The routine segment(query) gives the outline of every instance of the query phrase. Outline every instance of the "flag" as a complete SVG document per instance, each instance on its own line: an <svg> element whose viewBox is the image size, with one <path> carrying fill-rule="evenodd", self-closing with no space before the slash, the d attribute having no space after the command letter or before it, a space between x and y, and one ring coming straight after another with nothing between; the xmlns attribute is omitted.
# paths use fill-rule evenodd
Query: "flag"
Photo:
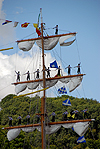
<svg viewBox="0 0 100 149"><path fill-rule="evenodd" d="M58 66L56 60L54 62L50 63L50 67L53 68L58 68Z"/></svg>
<svg viewBox="0 0 100 149"><path fill-rule="evenodd" d="M66 88L64 87L60 87L62 88L58 89L58 93L61 94L65 94L63 93L67 94Z"/></svg>
<svg viewBox="0 0 100 149"><path fill-rule="evenodd" d="M37 34L40 36L41 34L40 29L39 31L38 24L37 23L33 23L33 25L36 29Z"/></svg>
<svg viewBox="0 0 100 149"><path fill-rule="evenodd" d="M1 24L3 25L7 24L12 22L13 21L5 20L5 22Z"/></svg>
<svg viewBox="0 0 100 149"><path fill-rule="evenodd" d="M39 37L40 35L41 37L41 33L39 29L37 28L36 27L36 31Z"/></svg>
<svg viewBox="0 0 100 149"><path fill-rule="evenodd" d="M71 106L71 103L69 99L70 98L66 99L65 102L64 100L62 105L69 106Z"/></svg>
<svg viewBox="0 0 100 149"><path fill-rule="evenodd" d="M16 27L17 26L19 22L14 22L14 26L12 27Z"/></svg>
<svg viewBox="0 0 100 149"><path fill-rule="evenodd" d="M24 28L25 26L25 28L29 25L27 24L31 24L26 22L23 24L21 24L21 27Z"/></svg>
<svg viewBox="0 0 100 149"><path fill-rule="evenodd" d="M84 137L85 136L82 136L78 138L77 143L86 143L86 141Z"/></svg>

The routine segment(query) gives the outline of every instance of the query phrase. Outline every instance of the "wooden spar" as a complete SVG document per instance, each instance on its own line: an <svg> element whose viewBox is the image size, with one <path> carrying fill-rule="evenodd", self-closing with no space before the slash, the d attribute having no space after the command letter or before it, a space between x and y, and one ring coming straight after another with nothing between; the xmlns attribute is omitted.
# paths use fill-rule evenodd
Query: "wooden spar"
<svg viewBox="0 0 100 149"><path fill-rule="evenodd" d="M50 80L54 80L58 79L58 80L62 78L69 78L81 76L82 76L87 74L79 74L75 75L71 75L65 76L61 76L49 78L45 78L46 81ZM11 83L15 85L20 84L27 83L40 82L44 80L42 79L38 79L36 80L32 80L19 82L13 83Z"/></svg>
<svg viewBox="0 0 100 149"><path fill-rule="evenodd" d="M17 96L15 96L12 98L16 98L25 96L36 93L42 91L43 91L49 88L49 87L42 89L37 91L25 94Z"/></svg>
<svg viewBox="0 0 100 149"><path fill-rule="evenodd" d="M4 49L0 49L0 51L9 50L14 48L12 47Z"/></svg>
<svg viewBox="0 0 100 149"><path fill-rule="evenodd" d="M76 123L81 122L88 122L95 121L95 119L85 119L83 120L76 120L66 121L52 122L47 123L44 125L51 125L64 124ZM36 127L41 126L41 123L37 123L39 124L32 124L26 125L14 126L2 128L3 129L10 129L23 128L32 127Z"/></svg>
<svg viewBox="0 0 100 149"><path fill-rule="evenodd" d="M42 37L45 39L56 37L59 37L69 35L76 35L77 33L78 32L75 32L71 33L61 34L57 35L47 36ZM34 38L21 40L17 40L16 42L22 42L27 41L40 40L42 38L40 37L36 38Z"/></svg>

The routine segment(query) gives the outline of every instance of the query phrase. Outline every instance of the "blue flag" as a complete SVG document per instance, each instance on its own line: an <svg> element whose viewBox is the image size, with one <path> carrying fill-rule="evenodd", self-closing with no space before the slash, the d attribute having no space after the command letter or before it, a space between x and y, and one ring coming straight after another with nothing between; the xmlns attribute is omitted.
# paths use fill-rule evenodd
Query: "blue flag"
<svg viewBox="0 0 100 149"><path fill-rule="evenodd" d="M86 143L86 141L84 137L85 136L82 136L78 138L77 143Z"/></svg>
<svg viewBox="0 0 100 149"><path fill-rule="evenodd" d="M50 63L50 67L53 68L58 68L58 66L56 60L54 62Z"/></svg>
<svg viewBox="0 0 100 149"><path fill-rule="evenodd" d="M70 98L66 99L65 102L64 100L62 105L69 106L71 106L71 103L69 99Z"/></svg>
<svg viewBox="0 0 100 149"><path fill-rule="evenodd" d="M62 88L58 89L58 93L61 94L67 94L66 88L64 87L60 87Z"/></svg>

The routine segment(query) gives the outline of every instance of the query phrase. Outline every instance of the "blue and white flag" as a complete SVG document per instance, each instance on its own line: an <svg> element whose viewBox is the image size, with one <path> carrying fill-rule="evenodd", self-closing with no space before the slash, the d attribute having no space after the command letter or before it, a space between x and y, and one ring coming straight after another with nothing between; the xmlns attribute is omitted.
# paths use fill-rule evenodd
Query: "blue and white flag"
<svg viewBox="0 0 100 149"><path fill-rule="evenodd" d="M53 68L58 68L58 66L56 60L54 62L50 63L50 67Z"/></svg>
<svg viewBox="0 0 100 149"><path fill-rule="evenodd" d="M60 87L62 88L58 89L58 93L61 94L67 94L66 88L64 87Z"/></svg>
<svg viewBox="0 0 100 149"><path fill-rule="evenodd" d="M77 141L77 143L86 143L86 141L84 137L84 136L80 137L79 137Z"/></svg>
<svg viewBox="0 0 100 149"><path fill-rule="evenodd" d="M66 99L65 102L64 100L62 105L69 106L71 106L71 103L69 99L70 98Z"/></svg>

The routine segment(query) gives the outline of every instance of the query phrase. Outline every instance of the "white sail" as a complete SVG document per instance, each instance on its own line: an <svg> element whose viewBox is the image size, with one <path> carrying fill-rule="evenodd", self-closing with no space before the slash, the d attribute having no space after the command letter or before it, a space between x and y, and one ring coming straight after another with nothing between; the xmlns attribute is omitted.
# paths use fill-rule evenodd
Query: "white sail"
<svg viewBox="0 0 100 149"><path fill-rule="evenodd" d="M69 85L68 83L69 88L69 92L71 92L75 89L81 84L83 77L84 76L78 76L76 77L70 78Z"/></svg>
<svg viewBox="0 0 100 149"><path fill-rule="evenodd" d="M62 46L70 46L76 39L73 40L68 42L64 42L61 44L59 45Z"/></svg>
<svg viewBox="0 0 100 149"><path fill-rule="evenodd" d="M37 88L39 86L39 82L35 82L31 83L27 83L27 85L28 89L32 90Z"/></svg>
<svg viewBox="0 0 100 149"><path fill-rule="evenodd" d="M86 132L90 123L88 122L83 122L85 123L82 122L78 122L80 123L75 123L73 126L74 130L79 136L83 136Z"/></svg>
<svg viewBox="0 0 100 149"><path fill-rule="evenodd" d="M20 132L20 128L16 129L12 129L8 131L7 136L8 140L10 141L14 139L18 136Z"/></svg>
<svg viewBox="0 0 100 149"><path fill-rule="evenodd" d="M54 37L50 38L44 39L44 50L50 50L54 48L57 44L59 40L59 37ZM39 47L42 48L42 44L41 40L37 40L36 42Z"/></svg>
<svg viewBox="0 0 100 149"><path fill-rule="evenodd" d="M59 80L46 80L46 87L51 87L55 85L58 81ZM43 81L40 82L41 87L43 87Z"/></svg>
<svg viewBox="0 0 100 149"><path fill-rule="evenodd" d="M25 51L29 51L32 47L35 42L36 41L25 41L23 42L18 42L18 45L19 49Z"/></svg>
<svg viewBox="0 0 100 149"><path fill-rule="evenodd" d="M33 127L28 127L24 128L20 128L25 132L32 132L37 128Z"/></svg>
<svg viewBox="0 0 100 149"><path fill-rule="evenodd" d="M27 84L25 83L23 84L18 84L15 86L15 90L16 94L17 94L23 91L27 88Z"/></svg>
<svg viewBox="0 0 100 149"><path fill-rule="evenodd" d="M72 124L63 124L61 125L65 128L72 128L74 123L70 123Z"/></svg>
<svg viewBox="0 0 100 149"><path fill-rule="evenodd" d="M62 46L66 44L66 42L65 41L70 38L75 36L77 34L69 34L71 35L66 35L59 38L59 39L60 46ZM67 44L70 45L72 43ZM73 40L72 44L74 42Z"/></svg>

